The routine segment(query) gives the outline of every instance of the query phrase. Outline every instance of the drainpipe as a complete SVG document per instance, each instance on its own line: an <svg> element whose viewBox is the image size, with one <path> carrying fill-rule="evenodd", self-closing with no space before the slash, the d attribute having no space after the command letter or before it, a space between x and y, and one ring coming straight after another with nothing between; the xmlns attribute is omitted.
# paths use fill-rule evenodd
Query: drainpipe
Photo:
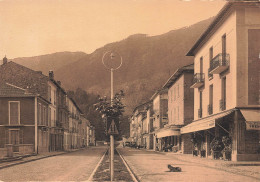
<svg viewBox="0 0 260 182"><path fill-rule="evenodd" d="M38 154L38 117L37 102L37 95L35 98L35 120L34 118L35 122L35 153Z"/></svg>

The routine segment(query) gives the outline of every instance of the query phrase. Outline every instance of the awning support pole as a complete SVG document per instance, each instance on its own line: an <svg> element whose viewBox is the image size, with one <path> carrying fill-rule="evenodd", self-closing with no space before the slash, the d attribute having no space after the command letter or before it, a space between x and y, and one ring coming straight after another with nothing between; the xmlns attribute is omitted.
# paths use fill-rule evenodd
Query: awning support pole
<svg viewBox="0 0 260 182"><path fill-rule="evenodd" d="M208 130L205 131L209 132L212 136L215 136L213 133Z"/></svg>
<svg viewBox="0 0 260 182"><path fill-rule="evenodd" d="M215 123L225 131L230 134L226 129L217 123Z"/></svg>
<svg viewBox="0 0 260 182"><path fill-rule="evenodd" d="M203 137L204 136L197 131L194 132L196 133Z"/></svg>

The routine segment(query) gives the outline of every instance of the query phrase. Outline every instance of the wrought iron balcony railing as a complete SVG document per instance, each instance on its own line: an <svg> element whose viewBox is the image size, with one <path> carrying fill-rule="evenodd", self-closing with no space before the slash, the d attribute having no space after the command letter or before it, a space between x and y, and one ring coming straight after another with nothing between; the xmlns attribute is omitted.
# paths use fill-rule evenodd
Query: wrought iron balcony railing
<svg viewBox="0 0 260 182"><path fill-rule="evenodd" d="M204 73L197 73L195 74L194 75L193 79L193 83L191 87L192 88L198 88L204 85L204 79L205 81Z"/></svg>
<svg viewBox="0 0 260 182"><path fill-rule="evenodd" d="M219 74L223 72L224 71L229 68L230 62L230 58L229 54L225 53L226 54L220 53L211 60L210 63L209 73L214 74Z"/></svg>

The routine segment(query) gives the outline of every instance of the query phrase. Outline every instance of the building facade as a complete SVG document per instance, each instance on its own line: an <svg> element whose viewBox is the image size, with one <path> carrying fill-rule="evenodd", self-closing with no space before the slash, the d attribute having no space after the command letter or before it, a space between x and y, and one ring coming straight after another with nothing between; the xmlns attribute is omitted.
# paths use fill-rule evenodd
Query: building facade
<svg viewBox="0 0 260 182"><path fill-rule="evenodd" d="M260 102L259 91L260 79L259 75L260 65L260 56L259 52L260 48L260 19L259 2L228 2L219 13L214 20L191 49L187 55L194 56L194 71L195 73L192 88L194 88L194 121L182 129L182 134L191 133L195 140L198 152L203 156L217 158L221 157L225 146L217 147L216 143L221 142L228 137L231 141L230 148L232 161L251 160L259 160L259 145L260 137L259 133L260 127Z"/></svg>
<svg viewBox="0 0 260 182"><path fill-rule="evenodd" d="M67 97L65 90L61 86L60 82L54 80L54 75L53 71L50 71L48 76L43 75L40 71L35 71L13 62L9 62L5 56L3 63L0 67L0 83L2 91L0 97L0 112L5 113L0 115L0 128L1 132L0 143L0 148L2 149L9 145L13 145L13 150L22 154L26 147L35 153L39 153L51 151L66 150L74 149L86 146L86 142L95 142L95 129L91 126L89 121L81 118L82 113L73 99ZM13 92L8 93L8 89ZM11 115L7 114L11 111Z"/></svg>
<svg viewBox="0 0 260 182"><path fill-rule="evenodd" d="M166 89L160 89L162 90L158 90L151 98L153 111L153 132L154 136L153 137L153 148L154 150L158 150L160 151L164 149L166 140L167 140L165 136L163 134L162 136L164 125L165 127L168 123L168 90Z"/></svg>
<svg viewBox="0 0 260 182"><path fill-rule="evenodd" d="M194 96L193 91L190 87L192 83L194 72L194 66L195 65L191 64L178 69L167 81L162 88L168 89L168 119L169 121L162 131L161 136L164 136L166 139L166 147L171 146L174 152L180 151L183 153L190 153L192 152L190 144L190 135L181 135L180 128L190 123L193 119Z"/></svg>
<svg viewBox="0 0 260 182"><path fill-rule="evenodd" d="M22 155L35 153L42 152L48 152L49 148L49 132L48 127L49 127L47 110L50 103L45 99L37 95L27 92L29 91L8 83L1 83L0 86L0 127L0 148L5 148L12 145L12 152Z"/></svg>

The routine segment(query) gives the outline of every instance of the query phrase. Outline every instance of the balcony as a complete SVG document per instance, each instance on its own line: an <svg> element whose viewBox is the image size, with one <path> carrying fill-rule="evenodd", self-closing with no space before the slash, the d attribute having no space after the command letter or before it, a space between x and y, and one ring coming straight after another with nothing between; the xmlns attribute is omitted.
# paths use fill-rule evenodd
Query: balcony
<svg viewBox="0 0 260 182"><path fill-rule="evenodd" d="M202 118L202 109L198 109L198 118Z"/></svg>
<svg viewBox="0 0 260 182"><path fill-rule="evenodd" d="M212 74L219 74L223 72L224 71L229 68L230 61L230 57L229 54L223 54L221 53L219 54L212 59L210 63L209 73Z"/></svg>
<svg viewBox="0 0 260 182"><path fill-rule="evenodd" d="M213 113L213 108L212 104L209 104L208 107L208 115L214 114Z"/></svg>
<svg viewBox="0 0 260 182"><path fill-rule="evenodd" d="M226 110L226 101L224 99L220 99L219 103L219 107L220 111L222 111Z"/></svg>
<svg viewBox="0 0 260 182"><path fill-rule="evenodd" d="M208 70L208 79L211 80L213 79L213 75L210 71L210 67Z"/></svg>
<svg viewBox="0 0 260 182"><path fill-rule="evenodd" d="M196 73L195 75L194 73L193 83L191 87L192 88L198 88L204 85L204 81L205 77L204 79L204 73Z"/></svg>

